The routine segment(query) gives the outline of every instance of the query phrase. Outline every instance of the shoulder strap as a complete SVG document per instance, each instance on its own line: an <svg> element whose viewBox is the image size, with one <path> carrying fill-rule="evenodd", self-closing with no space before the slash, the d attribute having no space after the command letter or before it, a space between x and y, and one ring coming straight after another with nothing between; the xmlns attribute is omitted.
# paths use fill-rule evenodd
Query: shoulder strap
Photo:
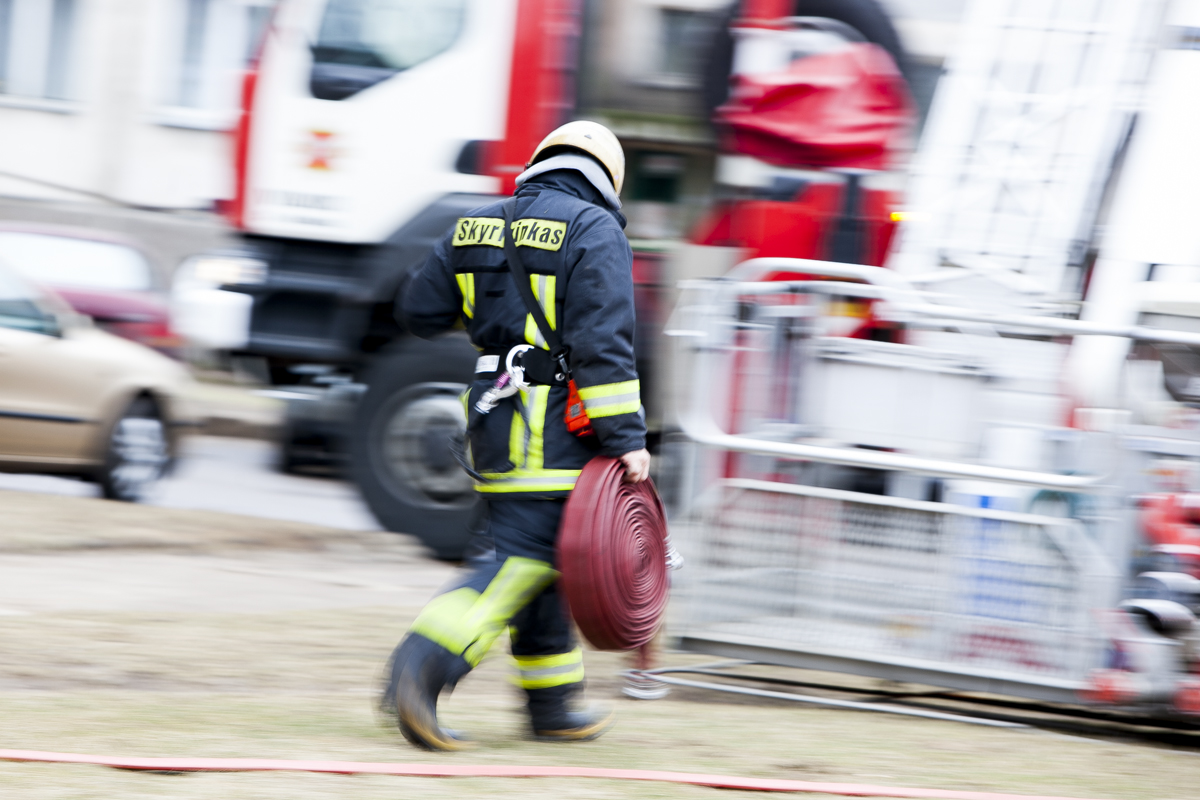
<svg viewBox="0 0 1200 800"><path fill-rule="evenodd" d="M550 346L550 354L557 363L565 379L570 377L565 349L556 331L550 325L542 307L534 295L531 283L513 239L512 224L516 199L512 198L503 203L504 231L504 249L507 262L519 294L543 337Z"/></svg>

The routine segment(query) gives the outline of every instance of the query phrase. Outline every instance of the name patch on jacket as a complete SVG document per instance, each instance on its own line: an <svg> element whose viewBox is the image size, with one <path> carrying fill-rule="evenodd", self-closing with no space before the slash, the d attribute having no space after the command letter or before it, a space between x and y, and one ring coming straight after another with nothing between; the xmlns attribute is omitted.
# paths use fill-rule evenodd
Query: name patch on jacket
<svg viewBox="0 0 1200 800"><path fill-rule="evenodd" d="M565 239L567 227L566 222L530 218L513 221L513 237L517 246L527 246L552 251L559 251ZM503 248L504 244L503 229L503 219L478 217L476 218L460 218L456 225L452 245L456 247L486 245Z"/></svg>
<svg viewBox="0 0 1200 800"><path fill-rule="evenodd" d="M552 251L558 251L561 247L565 238L567 227L566 222L529 218L513 221L514 242L519 246L527 246Z"/></svg>
<svg viewBox="0 0 1200 800"><path fill-rule="evenodd" d="M457 223L452 243L454 247L482 245L487 245L503 248L504 244L503 227L503 220L498 218L481 218L460 218Z"/></svg>

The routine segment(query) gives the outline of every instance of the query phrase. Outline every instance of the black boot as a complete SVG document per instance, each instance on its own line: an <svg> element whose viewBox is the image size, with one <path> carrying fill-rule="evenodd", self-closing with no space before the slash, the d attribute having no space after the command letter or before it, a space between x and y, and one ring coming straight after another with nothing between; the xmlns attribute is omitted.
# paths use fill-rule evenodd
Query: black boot
<svg viewBox="0 0 1200 800"><path fill-rule="evenodd" d="M581 686L578 682L564 685L539 689L526 689L528 707L534 738L541 741L567 742L574 741L587 741L600 737L614 722L614 713L609 710L590 709L582 711L570 710L570 701Z"/></svg>
<svg viewBox="0 0 1200 800"><path fill-rule="evenodd" d="M436 707L439 696L444 691L452 691L456 684L471 669L466 661L421 635L409 633L393 653L390 666L390 677L381 700L381 708L385 713L396 716L400 731L408 741L417 746L432 750L462 750L471 745L457 732L443 728L438 724Z"/></svg>

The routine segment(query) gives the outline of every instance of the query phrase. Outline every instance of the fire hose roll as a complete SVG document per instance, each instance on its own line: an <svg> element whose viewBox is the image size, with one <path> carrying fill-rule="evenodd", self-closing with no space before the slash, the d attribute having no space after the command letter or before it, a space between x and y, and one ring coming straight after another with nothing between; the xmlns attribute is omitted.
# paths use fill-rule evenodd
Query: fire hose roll
<svg viewBox="0 0 1200 800"><path fill-rule="evenodd" d="M625 466L617 459L597 456L585 466L564 508L558 546L560 585L578 627L589 643L601 650L631 650L647 644L656 632L667 601L668 589L666 542L668 532L664 509L651 479L637 484L624 483Z"/></svg>

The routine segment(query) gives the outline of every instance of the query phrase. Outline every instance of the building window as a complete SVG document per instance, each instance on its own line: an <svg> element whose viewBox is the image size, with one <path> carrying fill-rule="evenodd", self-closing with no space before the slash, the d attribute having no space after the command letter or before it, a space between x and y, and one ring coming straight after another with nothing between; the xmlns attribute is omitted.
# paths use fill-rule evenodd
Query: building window
<svg viewBox="0 0 1200 800"><path fill-rule="evenodd" d="M245 46L243 56L247 64L253 61L258 55L260 45L272 12L272 7L268 4L261 5L250 5L246 7L247 20L246 20L248 35L243 38Z"/></svg>
<svg viewBox="0 0 1200 800"><path fill-rule="evenodd" d="M199 107L203 106L202 81L204 73L204 44L207 37L206 24L208 20L210 4L208 0L186 0L184 20L182 59L179 78L176 88L175 105L186 107Z"/></svg>
<svg viewBox="0 0 1200 800"><path fill-rule="evenodd" d="M170 28L167 69L164 74L164 105L175 108L227 114L237 108L240 77L246 65L255 55L271 11L271 0L173 0L168 23Z"/></svg>
<svg viewBox="0 0 1200 800"><path fill-rule="evenodd" d="M685 158L679 154L644 151L636 154L633 163L633 176L631 200L665 203L675 203L678 199L680 185L685 166Z"/></svg>
<svg viewBox="0 0 1200 800"><path fill-rule="evenodd" d="M710 15L696 11L662 8L660 12L660 39L658 73L663 76L693 78L698 75L701 61L701 55L711 23Z"/></svg>
<svg viewBox="0 0 1200 800"><path fill-rule="evenodd" d="M0 93L25 97L64 100L72 99L73 40L76 15L76 0L0 0Z"/></svg>

